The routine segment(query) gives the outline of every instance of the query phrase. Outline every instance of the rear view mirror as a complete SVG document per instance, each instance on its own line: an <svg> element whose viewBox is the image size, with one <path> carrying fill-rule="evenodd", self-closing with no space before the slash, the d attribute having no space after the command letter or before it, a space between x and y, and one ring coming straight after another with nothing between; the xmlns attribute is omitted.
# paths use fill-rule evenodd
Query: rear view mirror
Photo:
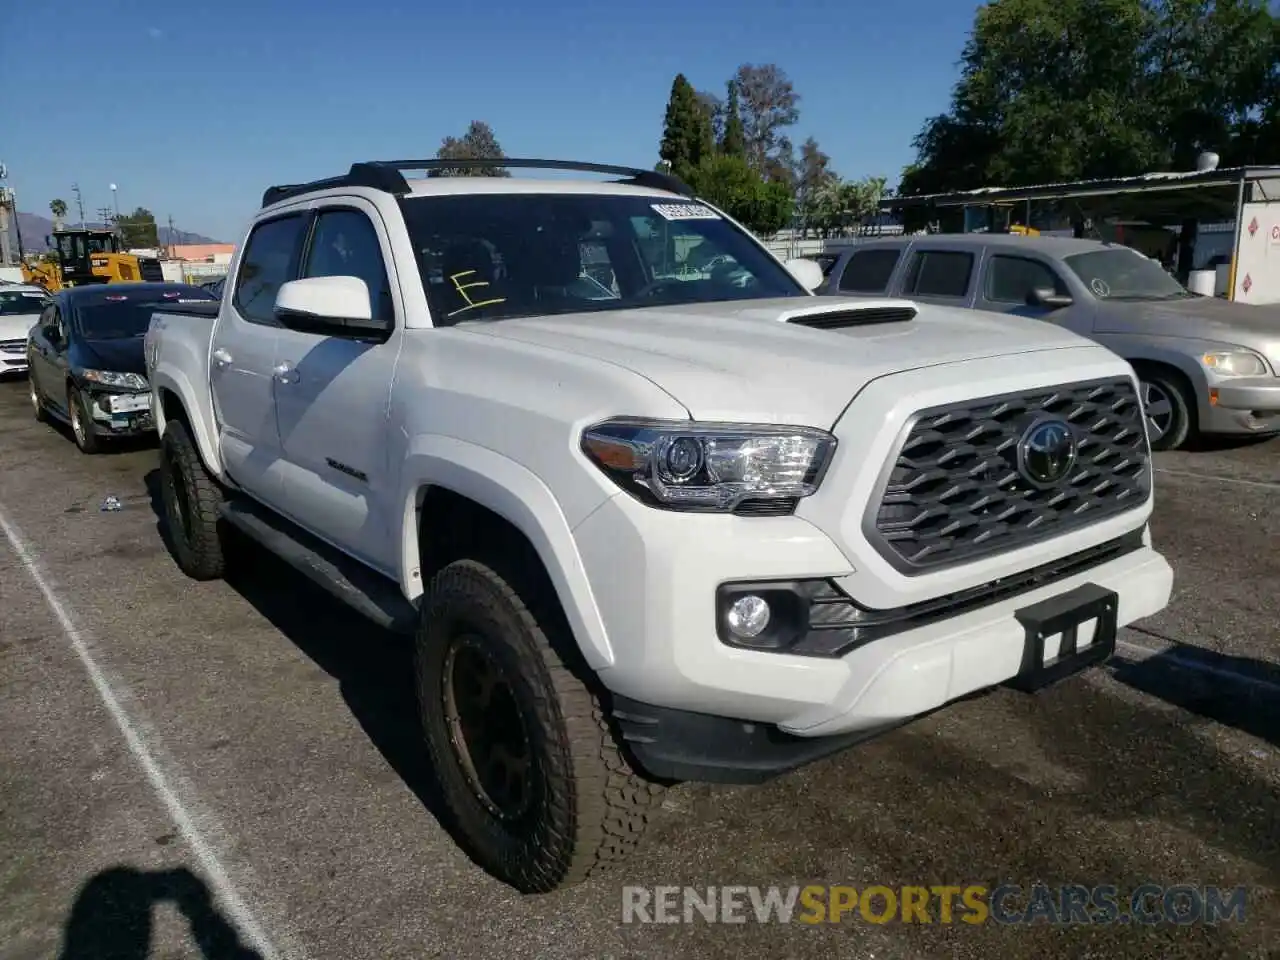
<svg viewBox="0 0 1280 960"><path fill-rule="evenodd" d="M358 337L386 333L390 324L373 318L371 299L366 283L355 276L328 276L299 279L282 284L277 294L274 313L283 325L291 329L333 336Z"/></svg>
<svg viewBox="0 0 1280 960"><path fill-rule="evenodd" d="M1073 298L1069 295L1056 293L1054 289L1049 287L1036 287L1027 295L1027 304L1031 306L1039 306L1054 309L1069 307L1074 303Z"/></svg>

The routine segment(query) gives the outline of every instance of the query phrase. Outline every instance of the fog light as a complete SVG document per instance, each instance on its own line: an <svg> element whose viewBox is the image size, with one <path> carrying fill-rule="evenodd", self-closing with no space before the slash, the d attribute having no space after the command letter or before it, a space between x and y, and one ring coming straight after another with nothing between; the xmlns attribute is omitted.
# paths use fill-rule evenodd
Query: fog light
<svg viewBox="0 0 1280 960"><path fill-rule="evenodd" d="M767 627L770 621L771 613L768 603L762 598L752 593L738 598L731 605L726 616L727 627L734 636L743 639L751 639L760 635Z"/></svg>

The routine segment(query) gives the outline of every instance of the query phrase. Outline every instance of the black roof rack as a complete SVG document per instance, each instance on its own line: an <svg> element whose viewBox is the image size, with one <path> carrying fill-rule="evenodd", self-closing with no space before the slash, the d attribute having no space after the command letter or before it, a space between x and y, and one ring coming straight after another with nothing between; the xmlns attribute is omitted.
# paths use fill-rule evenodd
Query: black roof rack
<svg viewBox="0 0 1280 960"><path fill-rule="evenodd" d="M410 192L410 185L401 171L422 170L428 172L442 170L490 168L520 168L568 170L608 174L623 177L623 182L667 191L692 198L695 192L677 177L651 170L588 162L523 158L450 159L432 158L419 160L375 161L353 163L347 174L306 183L271 186L264 192L262 200L263 207L294 197L322 190L344 187L368 187L401 196Z"/></svg>

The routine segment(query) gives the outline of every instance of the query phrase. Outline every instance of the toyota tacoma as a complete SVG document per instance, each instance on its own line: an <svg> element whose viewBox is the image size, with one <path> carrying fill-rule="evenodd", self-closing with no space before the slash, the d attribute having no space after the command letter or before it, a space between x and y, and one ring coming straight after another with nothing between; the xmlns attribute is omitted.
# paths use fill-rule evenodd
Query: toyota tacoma
<svg viewBox="0 0 1280 960"><path fill-rule="evenodd" d="M458 835L483 866L522 892L540 892L580 881L635 846L664 787L682 780L756 784L970 696L1003 686L1034 690L1108 658L1119 629L1166 606L1173 573L1151 542L1152 466L1134 370L1109 349L1052 325L904 301L817 298L818 265L779 259L731 217L667 174L594 164L506 160L358 162L340 177L268 189L236 251L220 303L164 306L151 319L144 351L157 424L168 540L178 566L193 579L216 579L233 560L229 537L267 547L382 627L412 634L423 739ZM449 167L496 165L608 174L610 179L442 176Z"/></svg>

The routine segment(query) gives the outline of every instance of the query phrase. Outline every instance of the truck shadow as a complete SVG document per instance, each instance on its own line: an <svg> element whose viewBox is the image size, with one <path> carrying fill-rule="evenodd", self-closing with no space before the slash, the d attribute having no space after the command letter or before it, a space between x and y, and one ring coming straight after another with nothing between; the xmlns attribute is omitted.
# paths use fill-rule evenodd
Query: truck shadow
<svg viewBox="0 0 1280 960"><path fill-rule="evenodd" d="M189 925L190 935L204 960L263 960L260 953L244 945L235 929L219 914L206 883L185 867L170 870L148 871L120 865L97 873L82 886L65 925L63 948L57 960L149 960L152 956L154 907L167 901L177 907Z"/></svg>
<svg viewBox="0 0 1280 960"><path fill-rule="evenodd" d="M1121 650L1111 662L1111 674L1117 681L1202 717L1239 730L1280 747L1280 666L1253 658L1222 654L1194 645L1174 641L1172 646L1157 654L1140 659L1128 657Z"/></svg>
<svg viewBox="0 0 1280 960"><path fill-rule="evenodd" d="M406 638L384 631L328 594L276 556L232 532L225 581L304 654L338 682L342 698L362 729L392 769L464 851L471 854L452 825L419 731L412 645ZM159 469L152 469L144 478L160 537L168 544Z"/></svg>

